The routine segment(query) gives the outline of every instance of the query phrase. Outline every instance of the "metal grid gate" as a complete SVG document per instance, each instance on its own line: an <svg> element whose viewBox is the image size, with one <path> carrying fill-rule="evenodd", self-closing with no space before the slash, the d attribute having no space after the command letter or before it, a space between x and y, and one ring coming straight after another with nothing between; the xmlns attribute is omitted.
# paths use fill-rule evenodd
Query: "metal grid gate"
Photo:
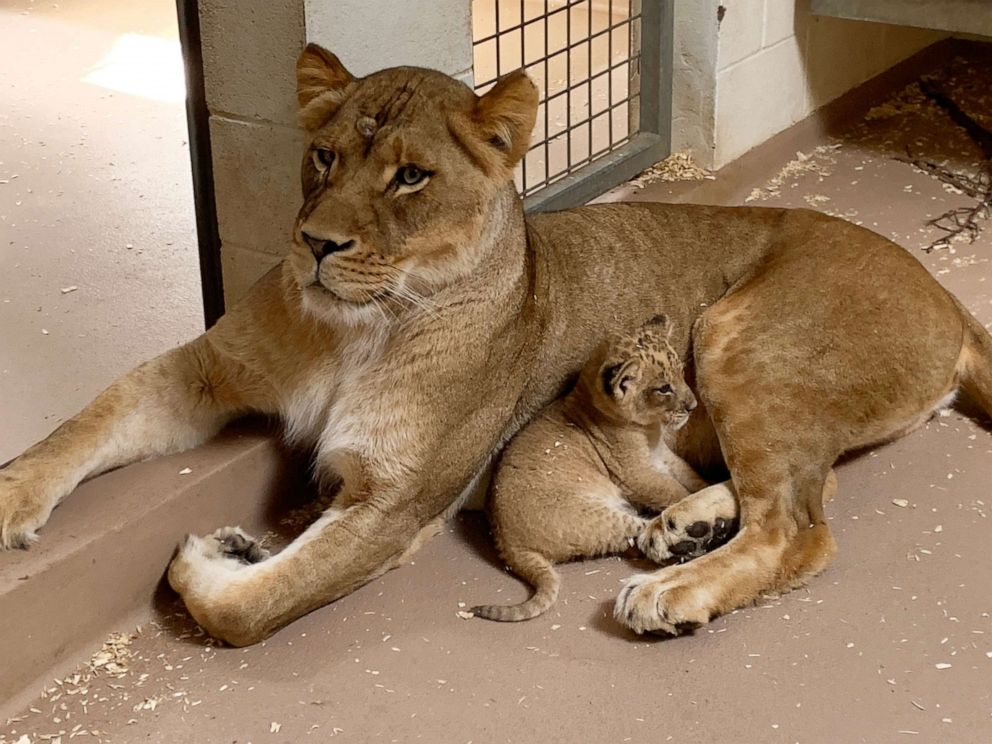
<svg viewBox="0 0 992 744"><path fill-rule="evenodd" d="M515 180L529 210L556 209L582 203L666 157L670 147L672 0L472 0L475 91L483 94L504 74L523 67L540 90L540 104L530 149L519 167Z"/></svg>

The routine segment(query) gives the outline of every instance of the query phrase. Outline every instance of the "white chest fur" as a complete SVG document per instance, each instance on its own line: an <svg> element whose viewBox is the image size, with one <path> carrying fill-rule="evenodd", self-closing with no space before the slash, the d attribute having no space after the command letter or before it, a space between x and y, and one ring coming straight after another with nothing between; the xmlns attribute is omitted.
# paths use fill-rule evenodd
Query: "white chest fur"
<svg viewBox="0 0 992 744"><path fill-rule="evenodd" d="M649 439L650 463L654 468L660 472L667 474L671 474L671 466L672 452L663 434L660 431Z"/></svg>
<svg viewBox="0 0 992 744"><path fill-rule="evenodd" d="M322 448L329 429L344 430L354 428L346 424L353 417L348 414L349 404L356 396L356 389L362 380L367 380L376 364L381 362L385 338L383 333L370 332L349 339L339 347L335 356L316 369L309 369L290 385L282 410L288 439L295 443Z"/></svg>

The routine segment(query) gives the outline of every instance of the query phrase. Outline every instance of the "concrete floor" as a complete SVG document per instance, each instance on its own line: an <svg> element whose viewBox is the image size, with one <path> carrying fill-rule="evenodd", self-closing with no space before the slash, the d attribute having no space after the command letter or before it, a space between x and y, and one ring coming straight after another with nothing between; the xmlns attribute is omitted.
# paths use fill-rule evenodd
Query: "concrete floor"
<svg viewBox="0 0 992 744"><path fill-rule="evenodd" d="M990 742L992 736L992 560L989 555L992 455L990 430L951 410L910 436L839 466L840 493L827 509L841 550L836 562L807 588L721 618L696 634L672 640L634 637L618 628L609 614L621 580L640 567L616 558L562 566L564 585L559 605L533 622L505 625L458 617L459 608L488 600L521 598L525 591L498 564L479 515L462 515L407 566L293 624L259 646L238 650L215 647L192 625L174 598L164 592L156 619L112 656L124 664L115 674L82 670L51 688L0 731L0 742L35 743L51 736L121 742L476 742L651 742L700 740L726 742ZM916 256L986 324L992 323L992 232L986 230L976 242L927 255L921 249L937 235L922 222L969 200L892 158L911 145L916 153L966 170L977 166L976 148L938 109L909 101L852 126L841 138L807 143L809 156L791 164L795 150L773 146L757 153L748 169L731 169L693 194L701 200L812 207L844 215L895 239ZM967 110L991 126L992 58L976 55L943 71L944 83ZM663 185L615 192L643 199L670 199L676 188Z"/></svg>
<svg viewBox="0 0 992 744"><path fill-rule="evenodd" d="M0 463L5 462L73 414L121 372L202 331L202 311L180 57L174 3L169 0L63 0L58 3L7 0L0 8L0 109Z"/></svg>

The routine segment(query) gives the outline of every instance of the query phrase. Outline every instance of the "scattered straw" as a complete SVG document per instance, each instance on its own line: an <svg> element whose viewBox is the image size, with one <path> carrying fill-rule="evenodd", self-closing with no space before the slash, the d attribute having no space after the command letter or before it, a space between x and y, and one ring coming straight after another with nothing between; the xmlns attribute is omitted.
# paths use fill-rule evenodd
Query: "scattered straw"
<svg viewBox="0 0 992 744"><path fill-rule="evenodd" d="M649 184L657 182L669 182L711 180L715 178L711 172L697 165L694 161L691 151L683 151L671 155L643 172L629 182L634 187L640 189Z"/></svg>
<svg viewBox="0 0 992 744"><path fill-rule="evenodd" d="M890 99L879 105L873 107L863 116L866 121L891 119L896 117L919 112L928 105L918 81L909 85Z"/></svg>
<svg viewBox="0 0 992 744"><path fill-rule="evenodd" d="M816 174L823 178L831 174L830 166L836 164L835 152L842 146L838 144L818 146L810 153L797 152L794 160L788 162L775 177L770 180L764 188L754 188L745 201L763 200L774 197L779 196L783 187L787 181L800 178L805 175Z"/></svg>
<svg viewBox="0 0 992 744"><path fill-rule="evenodd" d="M135 637L134 634L116 632L110 634L100 651L93 655L87 666L89 671L107 676L119 678L127 674L132 656L131 645Z"/></svg>

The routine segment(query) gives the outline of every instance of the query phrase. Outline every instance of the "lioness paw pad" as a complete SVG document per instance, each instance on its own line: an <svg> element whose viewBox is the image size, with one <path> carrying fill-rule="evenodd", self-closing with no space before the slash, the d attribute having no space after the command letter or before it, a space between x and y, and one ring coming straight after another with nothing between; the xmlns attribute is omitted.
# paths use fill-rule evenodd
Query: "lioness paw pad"
<svg viewBox="0 0 992 744"><path fill-rule="evenodd" d="M638 547L646 557L660 563L675 559L684 562L700 556L725 544L736 534L739 524L736 501L730 491L721 484L704 489L669 507L647 525L638 538Z"/></svg>
<svg viewBox="0 0 992 744"><path fill-rule="evenodd" d="M218 530L211 536L219 543L221 552L224 556L233 557L244 563L249 564L257 563L269 557L269 551L262 547L257 540L246 533L238 527L226 527Z"/></svg>

